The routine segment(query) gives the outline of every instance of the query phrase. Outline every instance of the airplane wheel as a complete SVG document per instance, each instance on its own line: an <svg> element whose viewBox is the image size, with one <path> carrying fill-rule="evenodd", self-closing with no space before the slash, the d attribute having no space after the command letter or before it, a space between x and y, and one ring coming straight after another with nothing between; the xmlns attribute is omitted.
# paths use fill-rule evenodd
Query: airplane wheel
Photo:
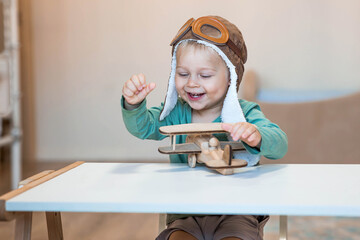
<svg viewBox="0 0 360 240"><path fill-rule="evenodd" d="M189 167L194 168L196 165L196 155L194 154L189 154L188 157L188 163Z"/></svg>

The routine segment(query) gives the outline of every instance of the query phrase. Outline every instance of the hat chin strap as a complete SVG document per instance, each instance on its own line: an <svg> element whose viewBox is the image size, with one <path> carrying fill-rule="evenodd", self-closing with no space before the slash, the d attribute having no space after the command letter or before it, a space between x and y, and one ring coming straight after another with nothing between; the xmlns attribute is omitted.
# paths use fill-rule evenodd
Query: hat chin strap
<svg viewBox="0 0 360 240"><path fill-rule="evenodd" d="M221 114L221 118L222 122L227 123L246 122L244 115L237 96L236 84L237 82L237 75L235 69L235 67L225 54L215 45L208 42L201 40L188 39L180 41L175 47L172 58L171 69L169 80L167 93L164 104L163 109L158 120L162 121L166 116L168 116L175 106L178 99L178 95L175 84L175 75L177 62L176 61L176 54L178 46L183 42L188 41L195 41L200 44L202 44L215 50L221 57L224 61L228 68L230 73L230 85L228 91L224 100L223 106ZM254 155L247 153L241 153L241 159L248 161L248 166L252 166L258 163L260 156ZM240 158L237 156L237 152L235 152L235 158Z"/></svg>

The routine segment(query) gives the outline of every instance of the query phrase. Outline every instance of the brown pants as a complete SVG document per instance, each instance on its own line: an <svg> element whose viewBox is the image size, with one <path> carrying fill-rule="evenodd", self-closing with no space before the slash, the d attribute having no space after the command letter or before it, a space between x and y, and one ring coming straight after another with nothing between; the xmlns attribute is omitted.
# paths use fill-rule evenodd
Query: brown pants
<svg viewBox="0 0 360 240"><path fill-rule="evenodd" d="M168 225L167 229L160 233L156 240L167 240L173 232L180 230L184 231L192 235L199 240L219 240L228 237L236 237L245 240L263 240L263 229L270 216L237 215L223 215L221 216L213 216L189 217L176 220Z"/></svg>

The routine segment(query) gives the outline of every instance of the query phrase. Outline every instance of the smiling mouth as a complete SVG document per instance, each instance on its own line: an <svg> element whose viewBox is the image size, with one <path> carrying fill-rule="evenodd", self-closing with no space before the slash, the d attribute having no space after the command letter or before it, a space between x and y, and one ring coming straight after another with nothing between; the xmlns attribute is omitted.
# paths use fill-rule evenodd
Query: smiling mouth
<svg viewBox="0 0 360 240"><path fill-rule="evenodd" d="M204 94L206 93L191 93L187 92L188 98L191 100L198 100L202 98L202 96L206 95Z"/></svg>

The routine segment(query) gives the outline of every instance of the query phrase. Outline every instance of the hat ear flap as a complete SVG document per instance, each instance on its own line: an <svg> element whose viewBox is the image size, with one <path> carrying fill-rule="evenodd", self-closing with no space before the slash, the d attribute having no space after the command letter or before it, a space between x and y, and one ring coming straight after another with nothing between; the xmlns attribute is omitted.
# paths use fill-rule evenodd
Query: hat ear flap
<svg viewBox="0 0 360 240"><path fill-rule="evenodd" d="M175 75L177 62L176 57L176 52L180 42L174 47L171 65L171 71L168 83L167 93L165 99L163 107L160 114L159 119L161 121L167 116L168 116L175 106L177 102L178 96L175 83Z"/></svg>

